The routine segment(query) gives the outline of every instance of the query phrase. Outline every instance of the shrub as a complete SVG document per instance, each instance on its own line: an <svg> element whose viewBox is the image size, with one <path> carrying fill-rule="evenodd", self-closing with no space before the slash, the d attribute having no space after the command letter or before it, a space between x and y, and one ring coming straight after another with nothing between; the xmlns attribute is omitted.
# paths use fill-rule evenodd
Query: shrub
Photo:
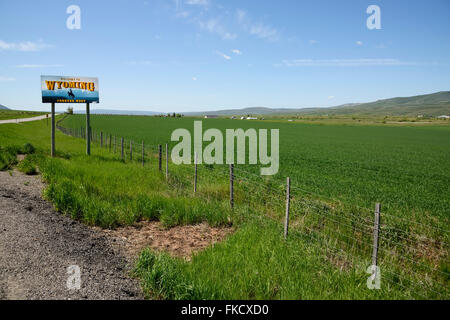
<svg viewBox="0 0 450 320"><path fill-rule="evenodd" d="M18 166L18 170L28 175L33 175L37 173L37 171L36 167L31 160L27 157L22 161L20 162Z"/></svg>
<svg viewBox="0 0 450 320"><path fill-rule="evenodd" d="M151 294L152 298L177 300L190 299L195 299L196 297L201 295L198 288L189 283L184 274L183 269L184 264L180 260L171 258L167 253L155 253L148 249L145 249L140 256L135 269L135 273L141 277L144 290L147 294Z"/></svg>
<svg viewBox="0 0 450 320"><path fill-rule="evenodd" d="M22 151L23 151L24 154L33 154L35 152L35 148L32 144L28 143L26 143L23 147Z"/></svg>
<svg viewBox="0 0 450 320"><path fill-rule="evenodd" d="M17 164L17 157L16 159L17 150L13 147L8 147L4 149L0 148L0 170L6 170L10 169L13 165Z"/></svg>

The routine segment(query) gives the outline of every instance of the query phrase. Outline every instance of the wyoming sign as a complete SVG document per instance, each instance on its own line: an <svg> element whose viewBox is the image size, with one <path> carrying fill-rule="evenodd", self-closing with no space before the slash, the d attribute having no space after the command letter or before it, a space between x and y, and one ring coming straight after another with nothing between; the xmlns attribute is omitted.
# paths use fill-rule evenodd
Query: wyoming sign
<svg viewBox="0 0 450 320"><path fill-rule="evenodd" d="M41 76L42 103L86 103L99 102L98 78L86 77L56 76Z"/></svg>

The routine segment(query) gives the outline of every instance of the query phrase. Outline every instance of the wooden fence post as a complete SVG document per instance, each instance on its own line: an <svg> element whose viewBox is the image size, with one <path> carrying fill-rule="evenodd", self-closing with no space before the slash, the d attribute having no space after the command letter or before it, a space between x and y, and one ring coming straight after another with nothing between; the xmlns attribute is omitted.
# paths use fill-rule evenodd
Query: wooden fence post
<svg viewBox="0 0 450 320"><path fill-rule="evenodd" d="M124 139L125 138L121 137L121 158L123 162L124 159Z"/></svg>
<svg viewBox="0 0 450 320"><path fill-rule="evenodd" d="M103 145L103 133L101 130L100 135L100 146L102 149Z"/></svg>
<svg viewBox="0 0 450 320"><path fill-rule="evenodd" d="M111 152L112 137L111 133L109 136L109 151Z"/></svg>
<svg viewBox="0 0 450 320"><path fill-rule="evenodd" d="M144 166L144 141L142 141L142 166Z"/></svg>
<svg viewBox="0 0 450 320"><path fill-rule="evenodd" d="M194 167L195 165L194 172L194 193L196 193L197 189L197 152L194 152Z"/></svg>
<svg viewBox="0 0 450 320"><path fill-rule="evenodd" d="M132 140L130 140L130 161L132 161Z"/></svg>
<svg viewBox="0 0 450 320"><path fill-rule="evenodd" d="M114 136L114 153L116 153L116 136Z"/></svg>
<svg viewBox="0 0 450 320"><path fill-rule="evenodd" d="M159 171L162 171L162 145L159 145Z"/></svg>
<svg viewBox="0 0 450 320"><path fill-rule="evenodd" d="M165 145L166 161L166 179L168 179L168 157L169 159L168 154L168 144Z"/></svg>
<svg viewBox="0 0 450 320"><path fill-rule="evenodd" d="M232 210L234 207L234 165L232 164L230 164L230 178L229 176L230 182L230 206Z"/></svg>
<svg viewBox="0 0 450 320"><path fill-rule="evenodd" d="M286 197L286 213L285 220L284 233L284 237L286 240L288 235L289 221L290 201L290 177L287 177Z"/></svg>
<svg viewBox="0 0 450 320"><path fill-rule="evenodd" d="M380 218L380 213L381 207L380 203L375 203L374 222L373 243L372 264L372 266L377 266L378 247L379 243L379 238Z"/></svg>

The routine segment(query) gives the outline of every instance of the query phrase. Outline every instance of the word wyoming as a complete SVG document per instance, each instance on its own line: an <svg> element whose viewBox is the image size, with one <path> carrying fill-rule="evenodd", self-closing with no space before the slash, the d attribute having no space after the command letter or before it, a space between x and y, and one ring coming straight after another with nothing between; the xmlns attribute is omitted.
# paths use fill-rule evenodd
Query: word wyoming
<svg viewBox="0 0 450 320"><path fill-rule="evenodd" d="M52 91L55 90L55 84L57 87L57 89L70 89L68 88L79 89L84 90L95 91L95 86L94 82L89 82L69 81L52 81L46 80L47 89Z"/></svg>

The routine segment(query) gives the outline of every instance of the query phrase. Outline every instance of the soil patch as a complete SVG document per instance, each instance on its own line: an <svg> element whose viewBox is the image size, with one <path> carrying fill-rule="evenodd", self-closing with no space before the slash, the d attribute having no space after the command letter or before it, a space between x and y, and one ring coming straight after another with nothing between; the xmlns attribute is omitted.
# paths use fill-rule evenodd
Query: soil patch
<svg viewBox="0 0 450 320"><path fill-rule="evenodd" d="M133 259L145 248L149 247L157 251L165 251L174 256L181 257L189 261L194 253L204 249L211 245L224 240L226 236L233 232L233 228L214 228L205 223L195 225L177 226L169 229L163 228L160 222L150 221L142 221L132 226L122 227L115 230L102 230L107 234L114 239L121 246L126 247L126 254L129 258Z"/></svg>

